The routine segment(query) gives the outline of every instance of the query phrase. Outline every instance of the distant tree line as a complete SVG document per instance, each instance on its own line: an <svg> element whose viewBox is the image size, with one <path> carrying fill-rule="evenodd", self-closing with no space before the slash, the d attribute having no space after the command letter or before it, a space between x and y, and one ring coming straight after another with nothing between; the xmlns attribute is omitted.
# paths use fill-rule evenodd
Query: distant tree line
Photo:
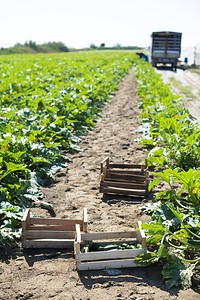
<svg viewBox="0 0 200 300"><path fill-rule="evenodd" d="M122 46L118 43L115 45L111 47L106 47L106 44L105 43L101 43L100 46L98 46L93 43L90 44L90 49L103 50L103 49L106 50L110 50L108 49L115 50L139 50L143 49L142 47L134 46Z"/></svg>
<svg viewBox="0 0 200 300"><path fill-rule="evenodd" d="M119 44L117 44L112 47L106 47L106 43L102 43L98 46L93 43L91 43L89 48L77 49L73 48L69 49L63 42L49 42L41 44L37 44L37 43L31 40L28 40L30 41L26 41L24 44L16 43L13 47L5 48L0 48L0 54L29 53L43 53L64 52L79 51L100 50L139 50L143 49L143 48L135 46L122 46Z"/></svg>
<svg viewBox="0 0 200 300"><path fill-rule="evenodd" d="M1 48L0 50L0 54L21 53L43 53L62 52L68 52L69 50L67 46L62 42L49 42L41 44L36 44L36 42L29 40L31 41L27 41L23 44L17 43L12 47L6 48Z"/></svg>

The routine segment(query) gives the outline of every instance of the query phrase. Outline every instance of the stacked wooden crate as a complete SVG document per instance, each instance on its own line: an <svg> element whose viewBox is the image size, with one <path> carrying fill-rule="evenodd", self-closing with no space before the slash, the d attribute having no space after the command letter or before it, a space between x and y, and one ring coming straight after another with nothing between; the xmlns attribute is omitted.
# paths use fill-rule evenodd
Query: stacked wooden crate
<svg viewBox="0 0 200 300"><path fill-rule="evenodd" d="M149 176L149 172L146 170L148 169L147 160L145 160L145 164L122 164L110 163L109 158L105 158L101 163L101 175L100 188L100 192L106 194L112 194L132 196L145 196L148 194Z"/></svg>

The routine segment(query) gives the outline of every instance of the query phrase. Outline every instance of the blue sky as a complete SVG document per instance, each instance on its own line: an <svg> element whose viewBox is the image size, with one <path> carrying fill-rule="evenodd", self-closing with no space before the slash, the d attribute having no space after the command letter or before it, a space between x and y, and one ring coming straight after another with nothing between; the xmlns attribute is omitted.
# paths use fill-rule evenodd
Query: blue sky
<svg viewBox="0 0 200 300"><path fill-rule="evenodd" d="M183 47L193 47L200 42L200 0L105 0L0 0L0 47L11 46L18 42L23 43L28 40L32 40L38 43L42 43L50 41L62 41L69 47L79 48L88 47L93 43L98 46L102 43L111 46L118 44L124 45L143 46L148 47L150 43L150 36L153 31L177 31L183 33L182 40Z"/></svg>

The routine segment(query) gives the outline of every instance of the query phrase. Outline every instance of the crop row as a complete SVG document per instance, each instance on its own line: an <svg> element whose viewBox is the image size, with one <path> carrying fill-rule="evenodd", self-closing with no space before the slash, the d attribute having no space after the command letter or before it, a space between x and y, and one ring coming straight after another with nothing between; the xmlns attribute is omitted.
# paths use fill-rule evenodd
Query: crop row
<svg viewBox="0 0 200 300"><path fill-rule="evenodd" d="M138 141L148 149L148 161L150 166L156 170L160 168L162 171L152 173L155 177L149 188L158 185L160 181L165 182L168 186L166 191L158 193L155 198L155 202L146 205L141 209L146 213L152 216L152 220L148 223L144 224L143 227L149 236L148 240L149 246L153 251L136 258L138 262L149 264L157 262L161 262L163 266L162 273L168 287L181 284L189 287L192 283L192 276L196 266L200 263L200 156L200 131L199 126L184 106L182 100L178 95L174 95L171 90L170 85L164 84L159 74L144 61L140 61L135 66L135 73L138 80L138 93L140 97L139 105L141 109L141 125L138 131L142 132L142 138Z"/></svg>
<svg viewBox="0 0 200 300"><path fill-rule="evenodd" d="M19 237L21 233L21 220L25 208L30 206L32 201L39 201L44 197L39 188L45 184L45 180L49 178L55 179L55 173L65 166L68 160L66 153L70 150L79 150L78 144L81 138L94 124L95 118L99 117L103 105L109 101L118 84L133 65L134 54L124 52L92 53L77 53L0 56L0 100L1 104L0 119L0 245L7 238Z"/></svg>

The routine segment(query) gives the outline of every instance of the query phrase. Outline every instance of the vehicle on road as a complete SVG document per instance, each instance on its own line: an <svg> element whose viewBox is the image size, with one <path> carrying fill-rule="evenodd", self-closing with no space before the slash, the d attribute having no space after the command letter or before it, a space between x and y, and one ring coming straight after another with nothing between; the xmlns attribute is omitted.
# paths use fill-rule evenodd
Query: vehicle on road
<svg viewBox="0 0 200 300"><path fill-rule="evenodd" d="M158 32L153 32L151 36L151 47L150 51L151 55L151 63L153 67L158 67L159 64L166 66L166 65L170 65L171 69L176 71L179 57L180 57L181 53L181 43L182 33L178 32L165 31L162 31Z"/></svg>

